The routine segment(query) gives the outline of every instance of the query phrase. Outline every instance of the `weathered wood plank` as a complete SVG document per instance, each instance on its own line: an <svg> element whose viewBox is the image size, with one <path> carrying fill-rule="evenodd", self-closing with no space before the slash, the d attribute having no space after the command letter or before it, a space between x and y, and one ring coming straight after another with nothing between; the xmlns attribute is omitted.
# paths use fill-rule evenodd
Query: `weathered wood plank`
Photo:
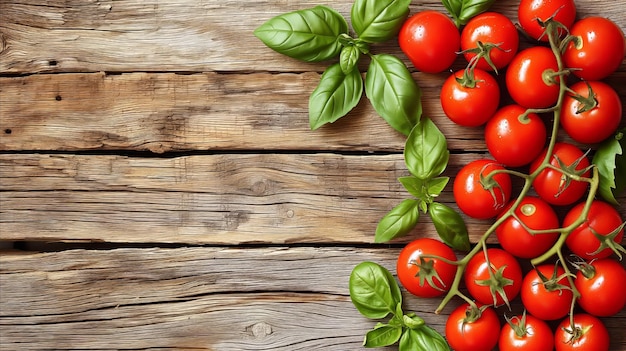
<svg viewBox="0 0 626 351"><path fill-rule="evenodd" d="M387 211L409 195L398 181L398 177L408 175L402 155L347 156L328 154L257 154L247 155L229 154L163 158L142 158L118 156L94 156L21 154L17 155L0 155L3 193L0 197L0 240L49 240L72 241L207 243L219 244L258 243L296 243L333 242L371 243L377 223ZM449 173L453 175L460 165L481 156L477 154L452 155ZM438 235L425 215L415 231L415 235L432 236ZM488 221L467 220L473 239L477 239L488 225ZM449 187L437 200L455 207Z"/></svg>
<svg viewBox="0 0 626 351"><path fill-rule="evenodd" d="M234 248L204 247L200 248L157 249L75 250L46 253L4 252L0 256L0 279L2 290L0 305L0 348L25 350L46 349L64 350L69 349L111 350L128 348L146 349L255 350L359 350L363 335L375 323L360 316L350 302L347 284L350 271L359 262L369 260L382 264L395 274L395 259L399 249L303 248ZM415 311L436 329L443 333L446 314L436 315L432 313L440 299L417 299L404 292L405 309ZM612 335L612 350L623 350L626 345L626 335L622 332L626 310L616 316L604 319ZM460 302L455 300L444 311L450 310Z"/></svg>
<svg viewBox="0 0 626 351"><path fill-rule="evenodd" d="M246 2L227 0L192 1L188 0L154 1L92 1L56 0L42 5L26 1L0 1L0 72L13 73L56 71L70 72L85 71L229 71L240 70L296 71L323 70L324 64L307 64L282 57L264 46L253 34L254 29L270 18L281 13L323 4L333 7L348 19L352 1L340 2L325 0L303 0L296 2L281 0ZM579 16L598 14L610 17L623 28L626 27L626 15L619 1L577 1ZM494 9L516 20L517 1L501 0L494 5ZM414 3L411 7L412 13L427 9L445 10L439 1L428 0ZM395 39L386 44L377 46L376 50L399 54Z"/></svg>
<svg viewBox="0 0 626 351"><path fill-rule="evenodd" d="M161 152L196 150L316 150L385 151L402 152L405 137L392 129L376 113L365 98L350 114L334 124L310 131L308 119L308 97L320 78L317 73L290 74L231 74L205 73L188 75L139 73L116 75L96 74L58 74L0 78L0 150L131 150ZM482 128L469 128L455 125L444 115L439 102L439 91L445 75L433 75L414 73L422 89L424 115L431 117L447 137L450 150L485 150ZM626 72L619 72L606 80L622 96L626 96Z"/></svg>

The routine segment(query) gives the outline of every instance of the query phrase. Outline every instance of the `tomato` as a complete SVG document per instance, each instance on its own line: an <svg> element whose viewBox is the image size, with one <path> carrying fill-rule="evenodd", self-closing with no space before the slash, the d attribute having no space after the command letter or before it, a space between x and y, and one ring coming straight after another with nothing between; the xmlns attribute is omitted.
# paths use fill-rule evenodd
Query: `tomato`
<svg viewBox="0 0 626 351"><path fill-rule="evenodd" d="M495 284L501 287L501 293L505 294L508 301L512 301L518 294L520 290L522 282L522 273L521 268L517 260L510 253L498 248L489 248L487 251L488 263L484 254L478 254L472 257L466 266L464 274L464 281L469 293L477 302L487 305L491 304L500 305L506 302L499 292L495 297L491 294L490 286L487 282Z"/></svg>
<svg viewBox="0 0 626 351"><path fill-rule="evenodd" d="M558 66L557 61L553 53L549 48L541 46L534 46L521 51L514 57L507 69L505 80L507 89L512 99L518 104L527 108L546 108L555 105L558 99L559 91L558 77L550 79L549 75L558 71Z"/></svg>
<svg viewBox="0 0 626 351"><path fill-rule="evenodd" d="M542 264L529 271L523 278L520 295L523 305L529 313L538 318L546 321L560 319L566 316L570 311L573 295L569 282L565 275L565 270L560 265L556 266L552 264Z"/></svg>
<svg viewBox="0 0 626 351"><path fill-rule="evenodd" d="M580 149L570 143L562 142L557 142L554 146L553 153L549 161L550 164L558 169L544 168L533 181L533 186L537 194L545 201L553 205L570 205L582 198L588 187L588 182L573 180L569 178L565 181L562 180L563 174L562 170L574 171L581 174L585 177L590 177L591 170L582 171L588 168L590 164L588 159ZM531 173L535 172L541 165L548 150L544 150L540 156L531 163L530 168Z"/></svg>
<svg viewBox="0 0 626 351"><path fill-rule="evenodd" d="M519 23L523 30L531 37L535 39L547 42L548 39L547 35L543 35L545 29L539 24L538 20L544 22L551 17L569 29L575 21L576 15L576 9L574 0L521 0L518 9L518 17ZM566 31L558 31L562 36Z"/></svg>
<svg viewBox="0 0 626 351"><path fill-rule="evenodd" d="M601 142L610 136L616 131L620 124L622 116L622 104L619 96L613 88L605 83L598 81L585 82L581 81L572 85L570 89L577 94L584 97L589 97L591 101L587 103L582 103L576 99L571 92L564 98L563 105L560 116L561 125L568 135L578 142L590 144ZM579 109L590 108L580 113ZM590 95L589 88L594 92Z"/></svg>
<svg viewBox="0 0 626 351"><path fill-rule="evenodd" d="M442 242L431 238L421 238L413 241L406 245L400 252L397 262L397 276L403 286L411 293L420 297L435 297L440 295L449 290L456 273L456 266L435 258L425 258L421 255L435 255L446 259L450 261L455 261L456 257L453 250Z"/></svg>
<svg viewBox="0 0 626 351"><path fill-rule="evenodd" d="M441 72L449 68L455 60L460 47L460 34L458 29L450 18L444 14L437 11L428 10L417 13L406 20L398 33L398 39L400 48L412 63L415 68L423 72L432 73L436 73Z"/></svg>
<svg viewBox="0 0 626 351"><path fill-rule="evenodd" d="M508 323L503 326L500 333L498 345L500 351L552 351L554 346L554 336L549 325L546 322L531 315L522 315L508 319Z"/></svg>
<svg viewBox="0 0 626 351"><path fill-rule="evenodd" d="M531 196L525 196L515 211L515 216L510 216L496 228L496 236L503 249L517 257L524 258L532 258L537 257L549 250L559 237L559 232L535 234L531 234L526 228L537 230L547 230L559 228L559 220L556 213L548 203L537 197ZM512 201L505 211L511 208L515 201Z"/></svg>
<svg viewBox="0 0 626 351"><path fill-rule="evenodd" d="M478 159L464 166L456 175L453 185L453 194L456 202L460 210L468 216L479 219L486 219L495 217L503 211L511 196L511 179L509 175L505 173L499 173L490 178L492 181L486 184L486 188L481 185L481 177L487 177L492 171L503 170L505 169L493 160L485 159Z"/></svg>
<svg viewBox="0 0 626 351"><path fill-rule="evenodd" d="M475 69L473 79L476 85L472 86L465 86L462 82L464 75L464 70L458 71L448 77L443 84L440 95L440 101L444 112L448 118L457 124L464 126L475 127L484 124L496 111L498 107L500 99L500 90L497 82L493 76L485 71L479 69Z"/></svg>
<svg viewBox="0 0 626 351"><path fill-rule="evenodd" d="M450 313L446 322L445 329L445 335L448 342L452 349L456 351L488 351L493 349L497 344L499 335L495 331L500 329L500 322L498 316L492 307L486 307L478 316L476 310L472 310L467 303L459 306Z"/></svg>
<svg viewBox="0 0 626 351"><path fill-rule="evenodd" d="M485 12L474 17L466 24L461 33L461 49L466 60L470 63L477 53L472 51L479 47L479 41L482 45L487 44L496 45L498 46L490 50L488 56L493 64L498 70L508 65L517 52L519 45L519 37L517 29L511 20L507 17L499 13L493 12ZM492 71L493 69L484 57L479 59L475 67L487 71Z"/></svg>
<svg viewBox="0 0 626 351"><path fill-rule="evenodd" d="M626 281L626 270L619 261L608 258L591 261L589 264L584 265L577 273L574 285L581 295L577 301L580 307L588 313L600 317L606 317L614 315L620 312L626 304L626 294L624 291L624 285Z"/></svg>
<svg viewBox="0 0 626 351"><path fill-rule="evenodd" d="M575 337L572 333L572 328L569 317L564 319L557 327L555 333L555 347L556 351L605 351L609 350L610 342L610 337L607 329L600 319L588 314L581 313L573 315L574 327L577 331Z"/></svg>
<svg viewBox="0 0 626 351"><path fill-rule="evenodd" d="M598 234L615 243L621 243L624 233L623 223L619 213L614 207L607 203L599 200L594 200L591 205L584 222L582 223L569 234L565 242L566 246L575 254L586 260L605 258L611 255L613 251L605 245L601 251L596 253L601 247L601 243L598 239L595 234ZM579 203L570 210L566 215L563 221L563 226L565 227L570 225L580 217L583 211L585 203ZM612 234L612 239L607 236Z"/></svg>
<svg viewBox="0 0 626 351"><path fill-rule="evenodd" d="M518 105L513 104L505 106L498 110L485 126L484 134L487 147L492 156L499 162L510 167L518 167L526 165L532 162L542 151L547 139L547 134L545 124L537 114L531 113L522 118L521 116L525 113L526 109Z"/></svg>
<svg viewBox="0 0 626 351"><path fill-rule="evenodd" d="M579 37L581 42L578 46L573 42L568 45L563 55L563 59L567 68L577 68L571 72L578 77L587 80L600 80L608 76L617 70L621 64L626 50L626 46L624 34L618 25L609 19L601 17L587 17L576 22L571 29L570 35Z"/></svg>

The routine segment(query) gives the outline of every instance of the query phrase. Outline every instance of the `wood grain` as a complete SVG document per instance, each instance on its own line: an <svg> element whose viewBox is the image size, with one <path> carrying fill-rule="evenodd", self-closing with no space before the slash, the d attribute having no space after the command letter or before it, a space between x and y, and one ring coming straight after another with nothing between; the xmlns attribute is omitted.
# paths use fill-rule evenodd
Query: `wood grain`
<svg viewBox="0 0 626 351"><path fill-rule="evenodd" d="M202 247L198 248L158 249L75 250L47 253L23 253L3 252L0 256L0 280L3 298L0 302L0 348L25 350L46 349L64 350L75 349L106 350L122 349L233 350L361 350L362 335L376 323L359 315L350 302L347 283L352 267L365 260L371 260L386 267L395 274L395 258L399 249L303 248L246 248ZM415 311L432 326L442 333L446 314L436 315L432 312L439 299L418 299L403 292L405 311ZM612 350L623 350L626 344L622 323L626 310L618 315L604 320L612 335ZM449 311L460 303L454 299L444 311Z"/></svg>

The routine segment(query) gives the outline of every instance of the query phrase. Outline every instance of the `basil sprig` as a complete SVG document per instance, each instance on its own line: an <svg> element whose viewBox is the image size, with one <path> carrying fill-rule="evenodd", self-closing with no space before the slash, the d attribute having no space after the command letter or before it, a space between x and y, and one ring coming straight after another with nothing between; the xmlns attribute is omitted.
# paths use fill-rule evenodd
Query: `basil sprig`
<svg viewBox="0 0 626 351"><path fill-rule="evenodd" d="M382 319L392 315L386 323L380 322L376 324L374 328L366 333L363 344L366 347L384 347L399 343L399 351L449 351L450 349L445 339L437 331L426 325L424 320L414 313L404 313L402 309L402 297L400 289L392 274L385 268L374 262L365 261L355 266L350 276L349 283L350 296L354 305L361 314L370 319Z"/></svg>
<svg viewBox="0 0 626 351"><path fill-rule="evenodd" d="M386 41L395 36L408 16L410 0L354 0L351 12L351 22L357 37L353 38L348 33L348 24L341 15L331 8L321 5L280 15L269 20L256 29L254 33L265 45L278 52L293 58L313 63L339 57L339 63L330 65L322 75L320 82L309 98L309 120L311 129L316 129L327 123L331 123L348 114L359 102L365 89L366 95L379 115L391 126L404 135L408 135L421 116L421 92L408 70L401 60L391 55L371 55L369 48L370 44ZM371 58L365 81L364 83L357 64L365 55Z"/></svg>
<svg viewBox="0 0 626 351"><path fill-rule="evenodd" d="M495 0L441 0L444 6L452 17L457 27L459 27L467 23L469 20L477 15L486 11L492 6Z"/></svg>
<svg viewBox="0 0 626 351"><path fill-rule="evenodd" d="M436 202L435 198L442 192L449 181L449 177L440 176L446 169L449 159L449 152L445 137L433 122L427 118L422 118L418 124L413 128L406 141L404 151L405 164L411 175L407 177L400 177L399 181L415 199L405 199L384 216L379 222L375 234L375 242L385 242L407 234L417 225L421 211L429 215L442 241L453 248L462 251L469 251L470 247L469 235L463 217L453 209L443 204Z"/></svg>
<svg viewBox="0 0 626 351"><path fill-rule="evenodd" d="M616 198L626 190L626 153L624 152L626 148L626 139L625 137L626 129L622 129L617 131L615 135L602 143L597 150L593 158L593 163L597 165L600 180L598 192L603 199L615 205L619 205Z"/></svg>

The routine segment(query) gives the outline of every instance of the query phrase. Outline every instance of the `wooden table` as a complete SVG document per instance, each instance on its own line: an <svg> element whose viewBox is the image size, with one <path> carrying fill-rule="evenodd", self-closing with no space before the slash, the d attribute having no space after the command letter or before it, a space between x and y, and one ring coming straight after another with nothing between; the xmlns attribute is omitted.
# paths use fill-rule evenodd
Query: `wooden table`
<svg viewBox="0 0 626 351"><path fill-rule="evenodd" d="M283 57L264 46L251 32L261 23L281 13L326 3L348 17L351 1L272 0L255 2L225 0L115 1L0 1L0 163L1 167L0 350L129 350L360 350L363 336L375 323L360 316L350 302L347 286L351 269L362 260L375 261L395 272L395 257L404 243L419 236L437 237L431 222L424 218L410 236L384 245L373 245L374 230L380 217L408 195L396 178L407 174L402 155L405 138L388 127L365 100L346 118L315 131L308 129L308 98L326 64L307 64ZM424 110L446 134L452 154L446 175L453 176L462 164L485 155L482 129L453 126L443 115L438 100L438 90L446 75L413 74L423 91ZM578 0L579 15L606 15L625 28L624 0ZM455 299L440 316L433 313L439 299L416 299L405 294L407 309L415 311L440 332ZM605 320L613 335L612 350L626 350L626 311ZM626 97L626 70L623 64L619 73L606 80ZM475 241L491 223L468 220L471 237ZM493 7L515 19L515 1L501 0ZM443 9L438 1L412 2L411 13L427 9ZM373 49L404 57L393 41ZM449 190L440 197L442 202L454 203Z"/></svg>

